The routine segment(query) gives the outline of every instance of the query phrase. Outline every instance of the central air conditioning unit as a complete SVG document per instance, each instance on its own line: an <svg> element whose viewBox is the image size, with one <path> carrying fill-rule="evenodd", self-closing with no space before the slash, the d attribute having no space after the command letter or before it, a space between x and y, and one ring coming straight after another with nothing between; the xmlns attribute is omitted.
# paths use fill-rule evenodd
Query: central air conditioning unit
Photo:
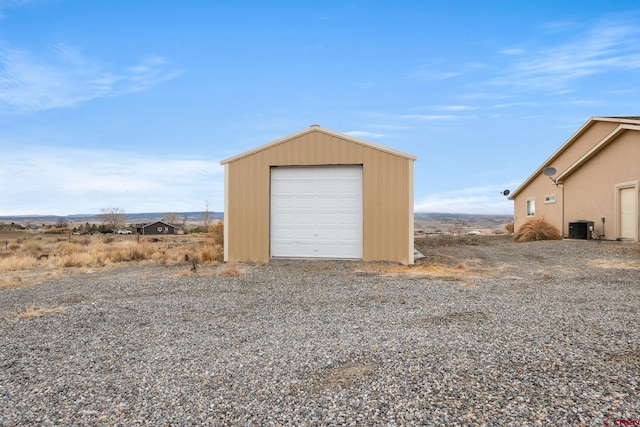
<svg viewBox="0 0 640 427"><path fill-rule="evenodd" d="M592 221L580 220L569 222L569 239L591 239L591 235L594 228L594 222Z"/></svg>

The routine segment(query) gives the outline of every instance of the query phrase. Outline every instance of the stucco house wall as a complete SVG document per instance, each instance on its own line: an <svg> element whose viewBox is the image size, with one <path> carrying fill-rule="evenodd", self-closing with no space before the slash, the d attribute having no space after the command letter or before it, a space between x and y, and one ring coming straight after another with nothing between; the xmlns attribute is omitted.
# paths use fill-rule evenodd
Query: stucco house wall
<svg viewBox="0 0 640 427"><path fill-rule="evenodd" d="M531 175L510 197L514 202L514 220L516 230L531 217L543 217L561 230L564 236L568 236L568 222L580 220L593 221L595 232L591 237L620 238L617 228L620 222L617 198L620 186L626 187L633 186L638 189L637 182L640 178L640 122L637 117L623 118L603 118L597 117L591 119ZM535 199L535 215L527 215L527 200ZM554 167L557 171L551 179L542 173L545 167ZM548 196L555 196L555 202L545 202ZM600 218L605 218L604 228ZM635 240L639 239L636 230Z"/></svg>

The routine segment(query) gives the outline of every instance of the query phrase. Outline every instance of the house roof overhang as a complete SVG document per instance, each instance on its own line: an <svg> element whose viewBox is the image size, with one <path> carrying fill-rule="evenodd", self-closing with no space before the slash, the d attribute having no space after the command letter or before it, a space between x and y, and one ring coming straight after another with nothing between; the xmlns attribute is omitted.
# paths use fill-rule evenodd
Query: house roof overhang
<svg viewBox="0 0 640 427"><path fill-rule="evenodd" d="M317 132L336 137L349 142L361 145L413 161L417 160L416 156L405 153L383 146L328 129L315 125L313 125L308 128L302 130L284 137L257 147L221 161L220 164L223 165L234 162L241 159L292 140L299 137L310 133Z"/></svg>
<svg viewBox="0 0 640 427"><path fill-rule="evenodd" d="M622 124L617 127L604 138L571 165L556 178L556 182L560 183L572 173L593 157L600 151L610 143L616 139L622 134L627 131L640 131L640 125Z"/></svg>
<svg viewBox="0 0 640 427"><path fill-rule="evenodd" d="M540 175L545 168L549 166L570 146L596 122L613 122L621 124L595 146L563 172L554 180L559 184L562 179L567 177L568 175L601 149L604 145L594 152L591 152L603 143L607 144L620 134L619 132L640 126L640 117L634 116L628 116L626 117L592 117L582 126L555 152L544 162L509 196L509 200L514 200L516 196L530 184L534 179ZM585 158L590 153L589 157Z"/></svg>

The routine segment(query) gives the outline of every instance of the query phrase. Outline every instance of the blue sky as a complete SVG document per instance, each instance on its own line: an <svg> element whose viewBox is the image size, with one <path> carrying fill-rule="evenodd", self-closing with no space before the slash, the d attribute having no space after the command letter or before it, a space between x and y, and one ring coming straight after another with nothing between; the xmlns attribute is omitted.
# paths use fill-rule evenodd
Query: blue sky
<svg viewBox="0 0 640 427"><path fill-rule="evenodd" d="M591 116L640 115L640 4L636 1L397 1L172 1L0 0L0 215L99 213L101 208L118 207L128 213L194 211L223 209L223 171L220 160L316 124L418 156L415 166L415 208L417 212L512 214L512 204L499 191L513 190Z"/></svg>

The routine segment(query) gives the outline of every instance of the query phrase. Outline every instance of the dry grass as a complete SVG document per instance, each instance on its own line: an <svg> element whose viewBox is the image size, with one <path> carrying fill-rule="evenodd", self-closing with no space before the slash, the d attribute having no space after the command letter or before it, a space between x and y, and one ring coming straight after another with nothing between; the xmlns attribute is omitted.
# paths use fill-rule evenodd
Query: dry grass
<svg viewBox="0 0 640 427"><path fill-rule="evenodd" d="M224 277L234 277L239 276L243 274L243 270L239 269L235 263L230 263L221 266L217 269L216 274L217 276Z"/></svg>
<svg viewBox="0 0 640 427"><path fill-rule="evenodd" d="M385 276L398 276L403 275L446 279L461 280L492 276L497 274L501 271L500 268L486 268L480 267L480 260L468 259L463 262L459 262L455 265L447 265L440 263L423 263L407 266L395 264L379 263L363 264L356 270L359 272L379 274Z"/></svg>
<svg viewBox="0 0 640 427"><path fill-rule="evenodd" d="M524 223L517 232L514 237L514 242L527 242L547 240L562 240L562 233L552 224L548 222L542 217L540 218L533 218Z"/></svg>
<svg viewBox="0 0 640 427"><path fill-rule="evenodd" d="M224 239L224 226L222 221L219 221L211 226L210 224L207 235L212 240L215 245L223 245Z"/></svg>
<svg viewBox="0 0 640 427"><path fill-rule="evenodd" d="M588 262L590 266L598 268L611 269L640 269L640 263L633 261L627 261L611 259L596 259Z"/></svg>
<svg viewBox="0 0 640 427"><path fill-rule="evenodd" d="M48 314L52 314L59 313L64 311L64 307L48 308L36 308L34 304L30 304L23 310L19 310L17 316L16 314L16 319L27 319L37 317Z"/></svg>
<svg viewBox="0 0 640 427"><path fill-rule="evenodd" d="M101 235L68 237L63 239L58 236L29 235L25 234L8 242L0 253L0 288L19 286L27 286L41 282L37 277L49 275L52 270L61 270L69 272L73 269L89 268L94 269L114 267L126 263L199 266L204 265L215 265L223 260L223 246L217 243L218 237L211 238L207 235L190 235L147 237L129 236L105 236Z"/></svg>
<svg viewBox="0 0 640 427"><path fill-rule="evenodd" d="M513 234L514 232L514 222L512 221L505 223L505 229L508 234Z"/></svg>
<svg viewBox="0 0 640 427"><path fill-rule="evenodd" d="M360 363L348 364L330 368L326 374L321 378L317 384L317 387L324 389L340 389L349 387L356 383L363 381L370 375L375 366L370 364Z"/></svg>

